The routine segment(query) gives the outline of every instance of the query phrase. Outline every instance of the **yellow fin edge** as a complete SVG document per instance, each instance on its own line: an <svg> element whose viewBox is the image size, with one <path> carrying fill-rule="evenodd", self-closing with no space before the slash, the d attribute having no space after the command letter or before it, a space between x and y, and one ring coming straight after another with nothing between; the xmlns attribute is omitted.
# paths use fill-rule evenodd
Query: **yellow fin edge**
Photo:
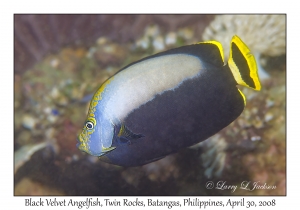
<svg viewBox="0 0 300 210"><path fill-rule="evenodd" d="M246 105L246 98L242 91L239 89L238 90L243 98L244 102L245 107Z"/></svg>
<svg viewBox="0 0 300 210"><path fill-rule="evenodd" d="M117 147L104 147L102 144L102 152L106 153L111 151L115 149Z"/></svg>
<svg viewBox="0 0 300 210"><path fill-rule="evenodd" d="M207 41L203 42L200 42L196 44L213 44L217 46L220 52L223 63L225 64L224 57L224 52L223 47L221 43L217 41Z"/></svg>

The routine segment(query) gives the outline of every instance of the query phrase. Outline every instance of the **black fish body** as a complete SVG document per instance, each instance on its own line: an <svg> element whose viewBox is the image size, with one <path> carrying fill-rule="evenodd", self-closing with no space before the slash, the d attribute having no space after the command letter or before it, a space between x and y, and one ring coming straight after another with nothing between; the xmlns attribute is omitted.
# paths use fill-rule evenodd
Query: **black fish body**
<svg viewBox="0 0 300 210"><path fill-rule="evenodd" d="M101 87L92 100L86 124L79 138L79 148L92 155L101 156L104 161L121 166L133 166L142 165L156 160L202 141L215 134L235 120L242 112L246 103L244 94L237 88L237 84L241 84L257 90L260 88L255 61L249 50L239 38L235 36L232 43L238 46L237 52L231 52L228 65L224 65L222 47L217 41L207 42L181 47L151 56L129 65L124 68ZM91 130L98 126L103 126L98 132ZM238 66L243 66L244 70L240 70Z"/></svg>

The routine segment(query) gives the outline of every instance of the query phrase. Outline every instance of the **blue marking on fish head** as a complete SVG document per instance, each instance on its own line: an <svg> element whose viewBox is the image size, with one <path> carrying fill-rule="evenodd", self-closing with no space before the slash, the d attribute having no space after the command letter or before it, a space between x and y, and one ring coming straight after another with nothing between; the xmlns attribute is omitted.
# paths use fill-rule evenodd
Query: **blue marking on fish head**
<svg viewBox="0 0 300 210"><path fill-rule="evenodd" d="M112 122L111 117L108 116L105 110L107 110L106 103L108 95L106 93L113 78L111 78L105 81L94 95L90 103L89 111L88 112L87 119L83 128L81 132L78 137L79 142L77 145L80 150L94 156L101 156L114 149L114 147L111 147L114 134L114 125Z"/></svg>
<svg viewBox="0 0 300 210"><path fill-rule="evenodd" d="M110 120L105 117L104 117L98 110L94 112L93 116L88 117L82 130L78 137L78 142L77 147L82 151L94 156L101 156L108 152L111 146L114 135L114 127Z"/></svg>

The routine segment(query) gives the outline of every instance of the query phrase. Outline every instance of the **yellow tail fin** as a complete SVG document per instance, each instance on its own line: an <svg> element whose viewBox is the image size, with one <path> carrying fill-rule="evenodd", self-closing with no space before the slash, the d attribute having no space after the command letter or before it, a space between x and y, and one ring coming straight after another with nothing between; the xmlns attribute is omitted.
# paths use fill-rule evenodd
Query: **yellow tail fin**
<svg viewBox="0 0 300 210"><path fill-rule="evenodd" d="M255 58L246 45L239 37L235 35L232 39L230 49L230 56L228 62L229 67L231 70L236 81L239 85L242 85L253 89L259 91L261 88L260 82L259 80Z"/></svg>

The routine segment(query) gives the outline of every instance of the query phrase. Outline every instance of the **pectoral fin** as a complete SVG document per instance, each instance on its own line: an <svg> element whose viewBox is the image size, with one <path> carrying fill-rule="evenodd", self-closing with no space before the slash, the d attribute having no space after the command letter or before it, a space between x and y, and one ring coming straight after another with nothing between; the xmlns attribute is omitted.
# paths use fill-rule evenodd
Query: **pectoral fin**
<svg viewBox="0 0 300 210"><path fill-rule="evenodd" d="M124 138L127 142L129 141L138 139L142 137L144 137L144 135L140 134L136 134L130 130L124 125L122 123L122 125L118 134L118 137L124 141Z"/></svg>

